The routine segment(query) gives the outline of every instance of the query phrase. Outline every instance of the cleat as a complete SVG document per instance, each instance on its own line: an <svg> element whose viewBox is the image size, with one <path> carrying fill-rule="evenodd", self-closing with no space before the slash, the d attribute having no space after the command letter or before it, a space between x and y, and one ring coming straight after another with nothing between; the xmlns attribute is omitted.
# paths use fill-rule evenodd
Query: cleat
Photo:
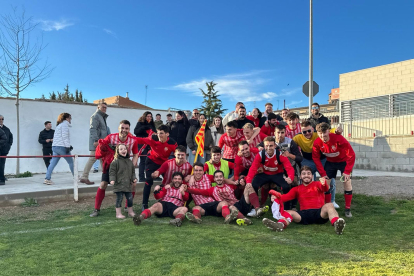
<svg viewBox="0 0 414 276"><path fill-rule="evenodd" d="M136 226L139 226L142 222L144 219L145 218L141 215L136 215L133 217L133 221Z"/></svg>
<svg viewBox="0 0 414 276"><path fill-rule="evenodd" d="M336 202L332 202L335 209L339 209L340 207Z"/></svg>
<svg viewBox="0 0 414 276"><path fill-rule="evenodd" d="M241 219L237 219L236 222L239 226L245 226L253 224L251 220L247 218L243 218Z"/></svg>
<svg viewBox="0 0 414 276"><path fill-rule="evenodd" d="M96 217L100 215L100 210L94 210L90 215L90 217Z"/></svg>
<svg viewBox="0 0 414 276"><path fill-rule="evenodd" d="M274 231L281 232L284 230L284 224L280 222L276 222L266 218L265 217L262 221L265 226L270 229Z"/></svg>
<svg viewBox="0 0 414 276"><path fill-rule="evenodd" d="M349 218L353 217L352 216L351 210L350 209L346 209L345 212L345 216Z"/></svg>
<svg viewBox="0 0 414 276"><path fill-rule="evenodd" d="M187 219L195 223L199 224L203 223L202 222L201 218L199 218L193 215L193 214L189 212L188 211L185 215Z"/></svg>
<svg viewBox="0 0 414 276"><path fill-rule="evenodd" d="M229 224L229 223L237 218L238 214L239 211L237 209L233 209L229 215L227 215L224 221L225 224Z"/></svg>
<svg viewBox="0 0 414 276"><path fill-rule="evenodd" d="M247 216L252 217L256 217L256 211L257 210L253 209L247 214Z"/></svg>
<svg viewBox="0 0 414 276"><path fill-rule="evenodd" d="M269 207L268 206L264 206L266 207L258 208L256 210L256 218L258 218L262 216L264 214L269 210Z"/></svg>
<svg viewBox="0 0 414 276"><path fill-rule="evenodd" d="M346 224L344 219L340 218L334 223L335 232L339 235L342 235L343 231L344 227L345 229Z"/></svg>
<svg viewBox="0 0 414 276"><path fill-rule="evenodd" d="M180 227L182 224L182 220L178 218L176 218L171 220L170 219L169 224L173 225L177 227Z"/></svg>

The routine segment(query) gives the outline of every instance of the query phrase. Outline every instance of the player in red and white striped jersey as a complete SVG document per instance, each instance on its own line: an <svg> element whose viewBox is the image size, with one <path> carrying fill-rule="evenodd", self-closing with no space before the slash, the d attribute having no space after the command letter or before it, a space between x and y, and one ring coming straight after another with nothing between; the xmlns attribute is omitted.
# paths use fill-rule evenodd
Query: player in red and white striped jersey
<svg viewBox="0 0 414 276"><path fill-rule="evenodd" d="M285 136L291 139L298 134L302 133L301 132L301 126L299 122L299 116L295 113L292 112L287 115L287 122Z"/></svg>
<svg viewBox="0 0 414 276"><path fill-rule="evenodd" d="M259 144L268 136L260 131L260 128L253 128L255 127L251 124L245 124L243 127L243 133L246 141L247 141L250 148L256 148L258 144Z"/></svg>
<svg viewBox="0 0 414 276"><path fill-rule="evenodd" d="M125 144L129 153L134 155L132 161L135 167L138 161L138 143L136 139L130 132L130 122L127 120L122 120L118 128L119 133L110 134L104 139L102 144L101 141L98 146L99 148L103 144L109 145L111 148L115 148L119 144ZM90 217L97 217L100 213L100 208L103 200L105 196L105 191L108 185L109 181L109 170L103 171L100 186L97 191L95 199L95 208L94 212L90 214ZM132 194L134 198L136 185L134 182ZM107 162L111 163L111 160L107 160Z"/></svg>
<svg viewBox="0 0 414 276"><path fill-rule="evenodd" d="M171 217L170 224L179 227L182 225L182 221L184 220L185 214L188 210L187 207L184 207L184 202L188 200L189 196L188 192L186 192L186 185L183 184L183 175L179 172L175 172L172 177L172 184L161 187L154 192L155 199L160 199L160 201L151 206L149 209L145 209L138 217L138 215L134 216L133 220L135 225L140 225L142 221L150 217L155 214L159 217Z"/></svg>
<svg viewBox="0 0 414 276"><path fill-rule="evenodd" d="M240 176L247 176L250 168L253 162L255 157L259 152L260 151L256 148L250 148L248 142L246 141L241 141L239 144L239 152L240 154L236 156L235 162L234 179L238 180Z"/></svg>
<svg viewBox="0 0 414 276"><path fill-rule="evenodd" d="M221 136L218 145L222 150L224 145L224 148L223 159L234 163L234 160L237 154L238 150L238 143L243 140L245 140L242 129L237 129L237 123L233 121L231 121L227 123L226 128L226 133Z"/></svg>
<svg viewBox="0 0 414 276"><path fill-rule="evenodd" d="M186 156L186 148L183 146L178 146L175 150L174 155L175 153L175 159L171 159L163 163L160 168L153 173L152 174L153 180L161 175L163 176L162 186L171 183L173 173L177 172L177 171L183 174L184 178L192 173L192 167L188 161L187 163Z"/></svg>

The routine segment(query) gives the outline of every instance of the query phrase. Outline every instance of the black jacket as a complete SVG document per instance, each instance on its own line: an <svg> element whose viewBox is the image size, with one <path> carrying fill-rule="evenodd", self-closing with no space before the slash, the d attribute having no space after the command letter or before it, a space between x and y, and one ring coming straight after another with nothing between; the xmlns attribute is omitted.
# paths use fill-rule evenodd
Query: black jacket
<svg viewBox="0 0 414 276"><path fill-rule="evenodd" d="M5 132L0 128L0 148L4 146L7 142L7 136Z"/></svg>
<svg viewBox="0 0 414 276"><path fill-rule="evenodd" d="M201 127L200 125L196 126L191 126L188 132L187 137L187 143L188 147L192 150L197 150L197 145L195 141L195 138L197 134ZM210 127L209 129L206 125L205 131L204 146L204 150L210 153L210 149L214 146L214 141L212 137Z"/></svg>
<svg viewBox="0 0 414 276"><path fill-rule="evenodd" d="M151 124L146 121L144 122L137 122L137 123L134 129L134 133L136 137L146 138L148 135L147 130L151 130L156 133L155 125L153 124Z"/></svg>
<svg viewBox="0 0 414 276"><path fill-rule="evenodd" d="M3 156L8 154L13 143L13 137L12 133L11 133L9 128L4 125L3 126L1 129L2 129L6 135L7 139L6 143L0 147L0 151Z"/></svg>
<svg viewBox="0 0 414 276"><path fill-rule="evenodd" d="M319 118L316 119L312 116L308 119L310 122L313 128L316 129L316 125L320 124L318 123L322 123L324 122L328 124L330 127L331 123L330 125L330 120L322 114L320 112L320 114Z"/></svg>
<svg viewBox="0 0 414 276"><path fill-rule="evenodd" d="M173 138L177 143L177 145L187 146L186 139L188 131L190 126L185 126L183 120L179 120L177 121L172 121L170 125L170 129L171 128L169 137Z"/></svg>
<svg viewBox="0 0 414 276"><path fill-rule="evenodd" d="M249 123L253 125L254 127L254 122L253 122L250 120L245 118L244 120L240 120L240 118L236 120L234 120L238 125L238 129L242 129L245 124Z"/></svg>
<svg viewBox="0 0 414 276"><path fill-rule="evenodd" d="M43 129L39 134L38 142L43 145L43 148L52 148L52 141L48 142L45 141L48 139L53 139L54 134L55 130L51 129L49 130Z"/></svg>
<svg viewBox="0 0 414 276"><path fill-rule="evenodd" d="M260 120L259 127L262 127L268 119L263 115L261 119ZM280 115L276 114L276 118L279 122L283 121L283 119Z"/></svg>

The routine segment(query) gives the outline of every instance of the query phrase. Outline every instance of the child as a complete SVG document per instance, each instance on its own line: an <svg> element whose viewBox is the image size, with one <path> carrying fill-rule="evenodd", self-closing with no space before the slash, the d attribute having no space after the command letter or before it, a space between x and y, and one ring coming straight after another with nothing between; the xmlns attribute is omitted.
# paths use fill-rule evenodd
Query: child
<svg viewBox="0 0 414 276"><path fill-rule="evenodd" d="M135 168L131 160L129 155L128 150L125 144L117 144L114 159L110 165L109 173L110 183L112 185L114 185L114 191L117 196L116 203L116 218L121 219L126 217L121 214L121 207L123 195L125 195L127 202L127 209L129 218L136 216L132 209L133 203L132 188L132 184L137 182L137 179L135 175Z"/></svg>

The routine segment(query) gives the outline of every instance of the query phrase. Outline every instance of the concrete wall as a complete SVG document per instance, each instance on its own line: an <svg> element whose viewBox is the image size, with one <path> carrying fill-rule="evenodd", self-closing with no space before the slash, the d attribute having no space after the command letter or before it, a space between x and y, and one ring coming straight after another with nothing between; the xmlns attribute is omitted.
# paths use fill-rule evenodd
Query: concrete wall
<svg viewBox="0 0 414 276"><path fill-rule="evenodd" d="M63 103L39 101L33 100L20 100L20 155L42 155L42 145L38 143L38 138L39 132L43 130L45 121L51 121L54 129L58 115L63 112L67 112L72 115L71 142L74 149L72 154L89 154L89 123L90 117L95 111L97 106L93 104ZM126 119L131 122L131 130L132 134L138 119L146 110L123 108L108 106L108 116L107 123L112 133L117 132L118 125L121 120ZM0 101L0 114L5 117L4 124L9 127L14 136L14 141L9 155L16 155L16 111L15 100L2 98ZM22 158L20 162L20 172L29 171L33 173L45 173L46 169L44 164L43 159L24 159ZM7 159L5 169L5 174L14 174L16 170L16 159ZM54 172L65 172L70 170L65 160L61 159L55 169ZM152 114L160 113L164 122L165 122L168 112L164 111L151 110ZM79 165L79 170L82 171L87 159L88 158L80 158Z"/></svg>
<svg viewBox="0 0 414 276"><path fill-rule="evenodd" d="M361 139L353 138L348 140L352 146L356 154L356 161L354 169L365 169L389 171L414 172L414 136L393 136L391 137L359 138Z"/></svg>
<svg viewBox="0 0 414 276"><path fill-rule="evenodd" d="M366 98L374 97L383 95L414 91L414 59L404 61L385 65L346 73L344 74L340 74L340 100L343 101Z"/></svg>

